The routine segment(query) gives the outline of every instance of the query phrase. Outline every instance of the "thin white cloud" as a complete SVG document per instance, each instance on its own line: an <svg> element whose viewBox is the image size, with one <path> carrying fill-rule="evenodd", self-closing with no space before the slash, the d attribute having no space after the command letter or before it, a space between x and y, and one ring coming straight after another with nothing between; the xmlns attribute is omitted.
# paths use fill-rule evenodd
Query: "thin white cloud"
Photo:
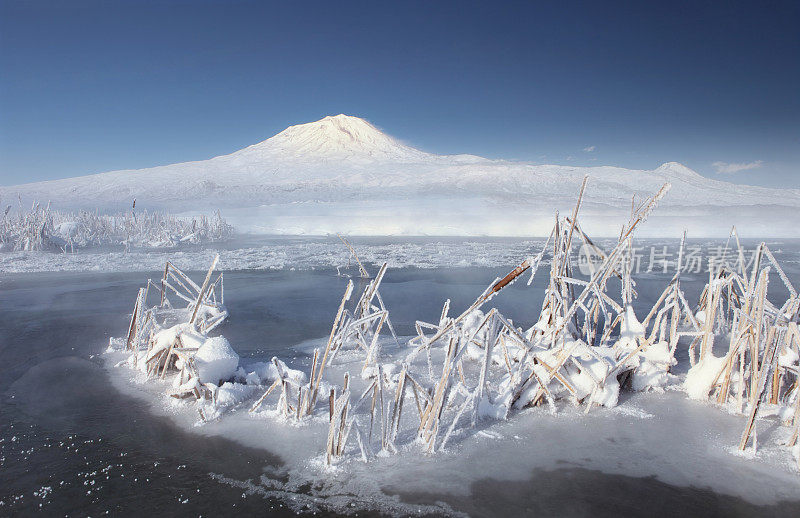
<svg viewBox="0 0 800 518"><path fill-rule="evenodd" d="M763 162L762 159L747 163L729 163L718 161L711 164L716 170L717 174L733 174L742 171L760 168Z"/></svg>
<svg viewBox="0 0 800 518"><path fill-rule="evenodd" d="M593 152L596 148L596 146L592 145L585 148L583 148L583 151L588 153L589 152Z"/></svg>

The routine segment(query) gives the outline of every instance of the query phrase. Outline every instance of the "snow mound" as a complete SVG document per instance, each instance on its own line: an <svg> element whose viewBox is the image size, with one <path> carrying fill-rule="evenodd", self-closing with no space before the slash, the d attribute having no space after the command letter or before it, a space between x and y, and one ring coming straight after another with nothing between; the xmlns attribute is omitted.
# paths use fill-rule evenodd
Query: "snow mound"
<svg viewBox="0 0 800 518"><path fill-rule="evenodd" d="M726 361L726 357L717 357L710 353L695 365L689 369L684 383L684 387L689 397L696 400L706 400L711 389L723 368Z"/></svg>
<svg viewBox="0 0 800 518"><path fill-rule="evenodd" d="M230 379L236 371L239 365L239 356L233 349L227 339L222 336L217 336L206 339L196 352L194 359L199 375L199 381L202 383L211 383L218 385L222 381Z"/></svg>

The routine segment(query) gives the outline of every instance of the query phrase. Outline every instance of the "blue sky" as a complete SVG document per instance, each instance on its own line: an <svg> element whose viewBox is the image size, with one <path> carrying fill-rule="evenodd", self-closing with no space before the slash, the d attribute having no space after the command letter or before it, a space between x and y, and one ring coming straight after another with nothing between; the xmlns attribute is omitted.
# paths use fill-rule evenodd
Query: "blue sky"
<svg viewBox="0 0 800 518"><path fill-rule="evenodd" d="M473 154L546 163L653 168L666 161L679 161L709 177L759 185L800 188L800 2L486 2L482 3L286 2L135 1L12 2L0 0L0 184L5 185L208 158L256 143L291 125L341 113L364 117L388 133L428 152Z"/></svg>

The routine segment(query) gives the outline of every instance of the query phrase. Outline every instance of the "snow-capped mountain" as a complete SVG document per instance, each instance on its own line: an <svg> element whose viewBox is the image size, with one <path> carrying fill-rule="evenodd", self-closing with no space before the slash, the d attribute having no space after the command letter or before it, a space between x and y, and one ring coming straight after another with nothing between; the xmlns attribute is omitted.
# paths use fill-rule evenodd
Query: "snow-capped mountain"
<svg viewBox="0 0 800 518"><path fill-rule="evenodd" d="M364 119L340 114L336 116L328 116L316 122L292 126L269 139L241 150L228 156L258 163L286 158L330 160L383 161L414 162L427 160L436 157L405 145L378 130Z"/></svg>
<svg viewBox="0 0 800 518"><path fill-rule="evenodd" d="M235 152L207 160L136 170L125 170L60 180L0 188L1 199L50 200L55 207L125 210L136 197L138 207L166 208L175 211L201 211L219 208L240 230L265 233L318 234L337 232L366 234L493 235L528 235L548 232L554 210L571 208L584 175L591 176L585 198L584 225L602 234L614 234L630 209L632 196L639 199L654 192L666 181L673 187L645 233L653 235L676 235L686 226L694 236L725 235L733 223L745 234L800 236L793 222L800 207L800 190L783 190L737 185L705 178L677 162L666 163L652 171L608 167L572 167L486 159L471 155L435 155L407 146L358 117L336 115L310 123L293 126L264 141Z"/></svg>

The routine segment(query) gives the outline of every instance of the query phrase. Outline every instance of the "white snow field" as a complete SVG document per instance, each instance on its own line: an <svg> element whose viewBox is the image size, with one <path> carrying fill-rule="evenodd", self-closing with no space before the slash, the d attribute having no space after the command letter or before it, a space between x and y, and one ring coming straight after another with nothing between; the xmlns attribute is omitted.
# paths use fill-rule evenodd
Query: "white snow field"
<svg viewBox="0 0 800 518"><path fill-rule="evenodd" d="M541 236L551 229L554 209L570 209L584 175L590 176L590 185L583 209L591 235L617 235L619 218L629 214L632 196L642 199L668 181L673 188L641 236L679 236L685 227L693 237L724 237L734 223L743 237L800 236L794 223L800 204L800 189L775 189L738 185L706 178L678 163L668 162L653 170L634 170L611 166L575 167L488 159L472 155L437 155L414 149L385 134L361 118L339 114L289 128L271 138L228 155L205 160L137 170L124 170L53 181L0 187L0 198L6 203L19 197L28 206L32 200L51 201L54 209L99 208L103 210L128 210L134 197L139 207L191 213L222 209L224 217L240 232L267 234L320 235L337 232L355 235L442 235Z"/></svg>

